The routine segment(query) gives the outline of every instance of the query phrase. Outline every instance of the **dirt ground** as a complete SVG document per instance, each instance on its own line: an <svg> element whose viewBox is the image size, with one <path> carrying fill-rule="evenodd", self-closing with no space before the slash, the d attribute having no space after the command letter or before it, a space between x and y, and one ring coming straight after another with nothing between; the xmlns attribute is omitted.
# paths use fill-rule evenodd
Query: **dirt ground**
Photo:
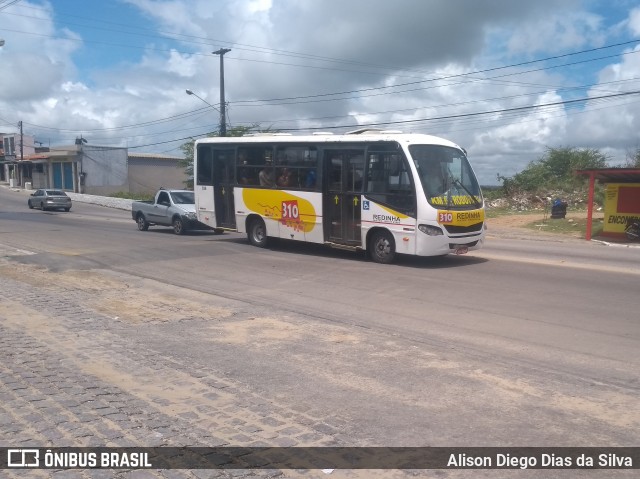
<svg viewBox="0 0 640 479"><path fill-rule="evenodd" d="M533 211L533 212L517 214L503 214L496 217L491 217L491 212L486 220L488 231L488 235L494 234L505 235L514 235L523 234L541 236L551 235L556 237L575 238L584 238L584 230L581 228L574 233L558 233L547 230L544 225L552 221L549 214L542 211ZM586 220L587 216L587 211L578 211L576 212L567 212L566 220ZM594 228L604 216L602 212L594 212L593 217ZM527 226L532 224L539 225L538 229Z"/></svg>

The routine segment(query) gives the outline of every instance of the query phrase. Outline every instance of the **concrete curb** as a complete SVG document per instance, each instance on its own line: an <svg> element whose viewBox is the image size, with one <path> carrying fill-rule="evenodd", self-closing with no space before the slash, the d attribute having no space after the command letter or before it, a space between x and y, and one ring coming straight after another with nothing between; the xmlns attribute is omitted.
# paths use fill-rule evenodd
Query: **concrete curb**
<svg viewBox="0 0 640 479"><path fill-rule="evenodd" d="M601 244L605 246L619 247L626 248L640 248L640 243L623 243L611 242L603 240L597 239L592 239L591 242Z"/></svg>
<svg viewBox="0 0 640 479"><path fill-rule="evenodd" d="M97 205L116 209L131 210L131 205L134 200L128 199L101 196L67 192L68 196L72 199L73 202L78 202ZM19 193L25 192L27 195L36 190L27 190L23 188L11 188L6 184L0 184L0 186Z"/></svg>

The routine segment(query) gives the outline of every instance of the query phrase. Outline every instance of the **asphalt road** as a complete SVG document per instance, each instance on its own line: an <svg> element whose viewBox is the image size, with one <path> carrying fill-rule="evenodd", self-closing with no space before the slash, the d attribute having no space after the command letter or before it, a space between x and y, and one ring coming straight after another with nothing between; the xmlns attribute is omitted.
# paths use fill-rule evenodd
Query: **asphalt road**
<svg viewBox="0 0 640 479"><path fill-rule="evenodd" d="M229 422L218 425L220 439L239 446L256 440L281 445L331 444L361 446L637 446L640 421L640 333L638 283L640 279L640 248L609 247L573 239L513 238L491 229L485 250L439 259L403 257L394 265L376 265L362 255L311 245L274 242L265 251L250 246L242 235L199 232L177 237L166 227L139 233L128 212L75 202L71 213L27 210L25 193L0 188L0 247L4 248L3 271L12 288L55 292L60 336L46 336L37 320L25 331L32 340L46 342L53 352L75 362L84 379L104 382L157 408L159 395L168 404L161 411L171 420L184 420L205 406L197 381L205 371L244 395L205 405L230 414ZM244 413L232 409L248 397L279 414L276 420L287 426L266 437L260 427L234 424ZM88 309L103 318L99 335L82 322L72 326L85 343L71 344L65 337L65 303ZM20 316L19 309L32 307L46 319L48 301L33 307L31 297L12 294L1 313L9 330L33 312ZM515 471L442 471L425 477L514 477ZM190 394L166 394L160 385L168 374L174 384L183 383ZM609 471L591 477L633 477L633 471ZM584 471L563 471L555 477L584 477ZM121 345L116 359L108 354L108 343ZM527 471L527 477L548 477L543 471ZM326 426L304 433L313 421ZM140 365L139 371L124 370L132 361ZM206 445L206 437L190 438ZM90 355L84 364L77 358Z"/></svg>

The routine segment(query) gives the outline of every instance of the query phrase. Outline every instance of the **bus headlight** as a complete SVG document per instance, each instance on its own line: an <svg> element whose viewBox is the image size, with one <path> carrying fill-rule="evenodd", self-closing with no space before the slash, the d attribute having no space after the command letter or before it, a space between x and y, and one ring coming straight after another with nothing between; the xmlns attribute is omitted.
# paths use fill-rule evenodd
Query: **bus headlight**
<svg viewBox="0 0 640 479"><path fill-rule="evenodd" d="M418 229L422 232L430 236L434 236L443 235L443 233L442 229L436 226L420 224L419 226L418 224Z"/></svg>

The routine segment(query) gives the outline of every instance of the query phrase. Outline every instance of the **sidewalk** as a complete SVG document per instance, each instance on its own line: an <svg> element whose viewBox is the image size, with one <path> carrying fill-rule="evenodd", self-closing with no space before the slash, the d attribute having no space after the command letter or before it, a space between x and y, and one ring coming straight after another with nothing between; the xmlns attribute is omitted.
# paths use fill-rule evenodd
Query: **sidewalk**
<svg viewBox="0 0 640 479"><path fill-rule="evenodd" d="M104 196L91 195L78 193L66 192L73 202L78 202L91 204L118 209L127 210L131 210L131 205L134 200ZM21 187L17 188L10 188L8 184L5 182L0 184L0 186L19 193L23 192L27 195L31 194L36 189L28 190Z"/></svg>
<svg viewBox="0 0 640 479"><path fill-rule="evenodd" d="M632 242L624 238L615 238L604 236L598 236L592 238L592 242L598 243L602 244L606 246L623 247L632 248L640 248L640 242Z"/></svg>

